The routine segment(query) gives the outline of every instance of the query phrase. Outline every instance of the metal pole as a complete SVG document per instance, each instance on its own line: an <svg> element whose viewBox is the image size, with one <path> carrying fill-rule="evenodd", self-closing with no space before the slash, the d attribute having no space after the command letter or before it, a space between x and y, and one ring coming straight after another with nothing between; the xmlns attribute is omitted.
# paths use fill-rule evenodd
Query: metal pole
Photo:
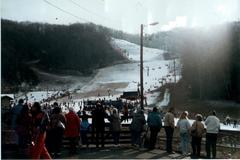
<svg viewBox="0 0 240 160"><path fill-rule="evenodd" d="M144 103L143 105L144 100L143 85L143 24L141 24L141 28L140 43L140 88L141 100L140 105L141 109L144 109Z"/></svg>
<svg viewBox="0 0 240 160"><path fill-rule="evenodd" d="M174 82L176 85L176 61L175 63L176 58L174 58Z"/></svg>

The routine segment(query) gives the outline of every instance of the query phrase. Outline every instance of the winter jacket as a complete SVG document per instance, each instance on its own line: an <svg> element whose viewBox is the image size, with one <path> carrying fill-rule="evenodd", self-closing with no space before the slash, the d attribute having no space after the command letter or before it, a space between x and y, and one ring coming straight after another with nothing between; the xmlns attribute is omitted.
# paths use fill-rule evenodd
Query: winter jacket
<svg viewBox="0 0 240 160"><path fill-rule="evenodd" d="M175 125L174 122L174 117L173 113L169 112L167 112L165 116L164 125L165 126L171 126L173 129Z"/></svg>
<svg viewBox="0 0 240 160"><path fill-rule="evenodd" d="M179 119L177 123L177 127L180 129L180 133L188 133L191 126L190 127L190 123L188 119Z"/></svg>
<svg viewBox="0 0 240 160"><path fill-rule="evenodd" d="M65 115L66 119L66 123L65 134L63 134L67 137L76 137L80 136L80 119L77 114L71 111L69 113Z"/></svg>
<svg viewBox="0 0 240 160"><path fill-rule="evenodd" d="M160 115L158 112L150 112L148 116L147 122L149 127L157 127L161 128L162 127L162 123Z"/></svg>
<svg viewBox="0 0 240 160"><path fill-rule="evenodd" d="M112 114L109 118L109 120L111 124L111 130L114 132L119 132L121 129L121 122L119 117L118 114Z"/></svg>
<svg viewBox="0 0 240 160"><path fill-rule="evenodd" d="M204 125L199 121L194 121L194 123L192 125L190 130L192 131L196 129L197 133L197 137L202 137L202 136L204 132Z"/></svg>
<svg viewBox="0 0 240 160"><path fill-rule="evenodd" d="M19 114L20 114L23 107L23 105L21 104L17 104L17 105L13 107L11 111L12 115L12 128L15 129L16 127L16 120Z"/></svg>
<svg viewBox="0 0 240 160"><path fill-rule="evenodd" d="M60 120L64 125L65 126L66 124L66 120L64 115L60 113L58 114L53 114L50 118L50 128L53 129L57 127L59 127L59 124L58 126Z"/></svg>
<svg viewBox="0 0 240 160"><path fill-rule="evenodd" d="M25 114L21 114L17 117L16 122L16 131L18 135L23 136L30 135L32 128L32 115L29 113L23 113Z"/></svg>
<svg viewBox="0 0 240 160"><path fill-rule="evenodd" d="M213 133L217 134L219 132L220 126L220 121L216 116L210 115L212 116L208 116L206 120L205 119L206 131L208 133Z"/></svg>
<svg viewBox="0 0 240 160"><path fill-rule="evenodd" d="M103 129L105 125L105 123L104 118L108 116L107 115L104 109L102 108L104 107L99 107L99 108L97 107L96 109L92 111L92 122L94 127L99 129Z"/></svg>
<svg viewBox="0 0 240 160"><path fill-rule="evenodd" d="M146 121L144 116L145 115L139 112L138 112L134 114L133 117L132 122L130 126L130 129L137 132L141 132L143 128L143 127L146 123Z"/></svg>

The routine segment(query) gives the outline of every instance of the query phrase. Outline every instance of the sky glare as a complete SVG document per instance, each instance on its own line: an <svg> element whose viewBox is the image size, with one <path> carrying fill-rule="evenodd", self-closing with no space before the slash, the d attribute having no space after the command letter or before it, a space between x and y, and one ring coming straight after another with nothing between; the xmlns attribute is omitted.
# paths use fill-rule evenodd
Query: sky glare
<svg viewBox="0 0 240 160"><path fill-rule="evenodd" d="M69 24L78 22L82 23L91 22L130 33L138 33L140 28L140 24L147 24L158 21L160 23L156 26L147 27L146 32L152 33L153 32L170 30L177 27L205 27L226 22L237 21L240 19L240 0L1 0L1 18L20 21L44 22L55 24Z"/></svg>

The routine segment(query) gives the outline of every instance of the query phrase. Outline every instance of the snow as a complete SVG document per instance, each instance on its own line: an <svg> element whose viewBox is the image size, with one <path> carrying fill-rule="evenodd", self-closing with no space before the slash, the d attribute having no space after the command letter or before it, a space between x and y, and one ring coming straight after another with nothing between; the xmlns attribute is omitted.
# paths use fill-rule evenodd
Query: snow
<svg viewBox="0 0 240 160"><path fill-rule="evenodd" d="M128 58L133 61L130 63L120 64L100 69L94 79L92 80L78 91L78 93L84 93L96 90L101 87L102 84L115 83L124 83L129 84L125 87L121 87L111 88L109 89L120 92L129 91L137 91L140 80L140 65L139 61L140 57L140 49L139 45L122 40L118 39L112 39L112 43L115 47L124 51L128 54ZM166 78L168 74L173 81L173 74L169 73L170 71L169 63L173 61L163 59L163 50L151 48L144 47L143 55L144 63L144 69L143 73L144 81L144 89L145 93L144 93L147 98L147 103L148 105L156 103L158 97L160 93L149 92L154 90L162 85L161 83L161 78Z"/></svg>
<svg viewBox="0 0 240 160"><path fill-rule="evenodd" d="M43 100L43 99L47 99L47 98L60 93L62 92L54 91L32 91L34 92L29 92L25 95L23 95L17 98L20 99L21 99L21 98L26 100L27 98L28 103L39 102Z"/></svg>
<svg viewBox="0 0 240 160"><path fill-rule="evenodd" d="M6 96L11 98L14 99L14 94L1 94L1 98L2 97Z"/></svg>

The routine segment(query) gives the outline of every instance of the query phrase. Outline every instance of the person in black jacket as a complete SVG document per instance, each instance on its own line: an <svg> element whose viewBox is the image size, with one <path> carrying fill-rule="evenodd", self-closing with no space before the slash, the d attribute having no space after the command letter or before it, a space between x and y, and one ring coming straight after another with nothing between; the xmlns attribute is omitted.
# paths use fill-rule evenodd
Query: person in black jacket
<svg viewBox="0 0 240 160"><path fill-rule="evenodd" d="M108 116L107 115L101 103L97 103L96 108L97 109L93 110L92 114L93 122L92 120L94 130L96 131L96 147L99 147L99 134L100 136L101 142L101 146L104 147L104 135L105 123L104 118Z"/></svg>

